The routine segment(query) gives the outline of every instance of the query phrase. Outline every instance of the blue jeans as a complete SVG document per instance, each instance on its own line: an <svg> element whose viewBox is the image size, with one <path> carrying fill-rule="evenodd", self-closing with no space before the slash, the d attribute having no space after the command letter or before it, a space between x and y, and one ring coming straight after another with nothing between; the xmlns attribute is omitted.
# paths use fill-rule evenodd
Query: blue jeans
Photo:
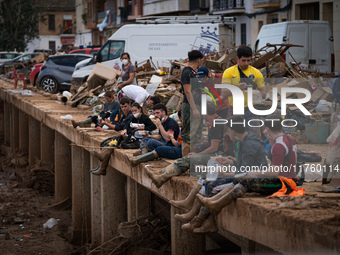
<svg viewBox="0 0 340 255"><path fill-rule="evenodd" d="M217 180L213 181L206 181L205 185L204 183L205 189L205 196L207 197L211 197L215 195L214 193L213 195L213 189L218 186L230 183L231 183L236 179L233 177L228 177L224 178L218 178Z"/></svg>
<svg viewBox="0 0 340 255"><path fill-rule="evenodd" d="M140 143L140 148L142 151L145 147L148 151L152 151L156 149L157 147L162 146L166 146L167 144L168 143L164 140L159 141L155 139L149 138L143 138Z"/></svg>
<svg viewBox="0 0 340 255"><path fill-rule="evenodd" d="M164 158L173 159L177 159L182 157L182 149L181 147L169 146L158 146L155 150L160 157Z"/></svg>

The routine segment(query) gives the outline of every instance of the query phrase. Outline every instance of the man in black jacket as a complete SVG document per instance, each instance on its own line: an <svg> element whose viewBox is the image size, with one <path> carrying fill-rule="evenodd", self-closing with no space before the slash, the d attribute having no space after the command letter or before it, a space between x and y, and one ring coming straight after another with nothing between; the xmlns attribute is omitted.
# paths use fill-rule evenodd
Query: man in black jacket
<svg viewBox="0 0 340 255"><path fill-rule="evenodd" d="M130 110L130 100L127 98L122 98L120 101L121 110L123 110L117 113L117 115L113 118L120 117L118 121L105 119L104 124L108 126L108 127L117 131L123 130L127 123L130 123L133 118L133 114ZM109 149L95 150L92 152L98 157L101 162L95 169L89 171L93 174L96 175L106 175L106 168L109 162L109 159L113 151L112 149L108 148Z"/></svg>

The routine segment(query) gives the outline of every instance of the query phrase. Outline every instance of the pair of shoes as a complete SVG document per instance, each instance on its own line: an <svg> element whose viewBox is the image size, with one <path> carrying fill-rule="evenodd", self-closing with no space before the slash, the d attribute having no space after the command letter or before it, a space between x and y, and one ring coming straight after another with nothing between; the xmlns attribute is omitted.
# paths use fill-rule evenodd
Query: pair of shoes
<svg viewBox="0 0 340 255"><path fill-rule="evenodd" d="M232 188L229 186L223 190L215 196L210 198L203 197L202 195L198 194L196 196L200 202L202 206L206 207L209 211L216 215L226 206L228 205L237 199L244 196L246 192L246 188L241 184L239 183Z"/></svg>
<svg viewBox="0 0 340 255"><path fill-rule="evenodd" d="M177 176L182 174L183 172L178 166L174 164L170 164L170 165L166 167L159 171L153 171L147 166L144 167L146 173L151 180L152 178L153 183L155 184L157 188L159 188L173 176Z"/></svg>

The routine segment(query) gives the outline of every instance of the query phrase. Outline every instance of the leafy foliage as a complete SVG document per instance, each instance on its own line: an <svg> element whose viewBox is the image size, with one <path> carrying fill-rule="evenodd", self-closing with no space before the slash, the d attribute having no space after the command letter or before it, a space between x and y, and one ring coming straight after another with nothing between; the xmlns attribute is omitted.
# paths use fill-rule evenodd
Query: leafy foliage
<svg viewBox="0 0 340 255"><path fill-rule="evenodd" d="M39 20L44 21L45 19L41 12L42 12L43 8L39 6L39 0L0 0L0 49L8 51L12 51L15 49L18 51L25 51L28 42L39 36Z"/></svg>

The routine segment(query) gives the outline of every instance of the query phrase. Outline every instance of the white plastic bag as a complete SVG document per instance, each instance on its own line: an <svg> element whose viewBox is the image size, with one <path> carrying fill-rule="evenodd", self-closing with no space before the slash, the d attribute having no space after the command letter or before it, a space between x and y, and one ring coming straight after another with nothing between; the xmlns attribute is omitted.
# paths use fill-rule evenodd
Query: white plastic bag
<svg viewBox="0 0 340 255"><path fill-rule="evenodd" d="M52 228L59 223L58 222L55 218L50 218L47 222L43 224L43 228L45 229L47 228L51 229Z"/></svg>

